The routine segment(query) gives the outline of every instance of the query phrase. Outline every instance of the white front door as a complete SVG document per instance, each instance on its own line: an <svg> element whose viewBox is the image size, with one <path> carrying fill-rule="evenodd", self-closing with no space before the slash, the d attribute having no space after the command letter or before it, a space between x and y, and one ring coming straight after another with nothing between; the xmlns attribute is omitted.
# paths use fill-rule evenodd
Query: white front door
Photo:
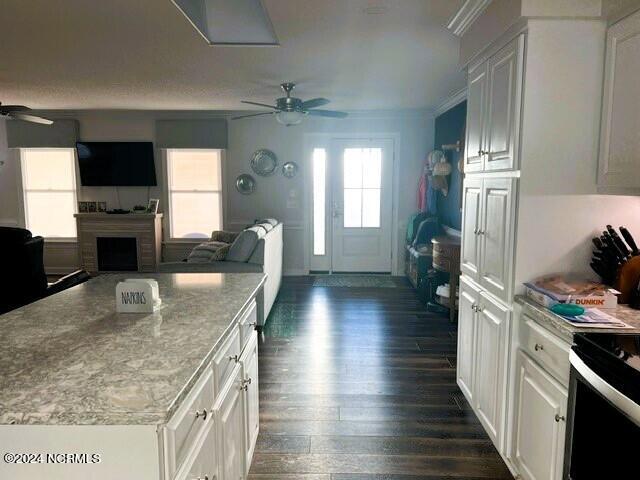
<svg viewBox="0 0 640 480"><path fill-rule="evenodd" d="M331 261L333 272L391 272L392 212L393 141L389 139L366 139L348 140L336 139L331 142L330 157L330 170L331 194L329 210L332 224Z"/></svg>

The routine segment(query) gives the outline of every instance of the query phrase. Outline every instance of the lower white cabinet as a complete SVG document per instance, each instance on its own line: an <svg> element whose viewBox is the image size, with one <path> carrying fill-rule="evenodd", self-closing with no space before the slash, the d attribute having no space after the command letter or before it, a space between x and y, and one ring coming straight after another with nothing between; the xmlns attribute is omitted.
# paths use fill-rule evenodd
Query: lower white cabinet
<svg viewBox="0 0 640 480"><path fill-rule="evenodd" d="M507 307L489 297L485 292L481 292L480 302L477 308L476 346L475 385L475 408L478 416L497 448L502 451L503 430L505 422L506 390L506 382L508 366L508 330L510 311Z"/></svg>
<svg viewBox="0 0 640 480"><path fill-rule="evenodd" d="M220 480L243 480L245 476L245 400L243 386L242 369L239 363L234 369L227 383L221 393L214 407L215 420L217 431L217 451L219 459L219 468Z"/></svg>
<svg viewBox="0 0 640 480"><path fill-rule="evenodd" d="M490 437L499 451L503 451L503 435L506 413L506 384L508 365L508 339L511 310L469 280L463 275L460 285L460 304L458 328L457 382Z"/></svg>
<svg viewBox="0 0 640 480"><path fill-rule="evenodd" d="M245 463L248 471L251 462L259 431L259 394L258 371L258 345L256 332L254 331L250 340L245 349L241 359L243 384L243 388L245 399L245 416L246 420L245 425L246 459Z"/></svg>
<svg viewBox="0 0 640 480"><path fill-rule="evenodd" d="M521 350L518 350L516 362L516 390L514 406L515 410L513 461L522 478L529 480L558 480L562 479L567 400L567 390L556 381Z"/></svg>

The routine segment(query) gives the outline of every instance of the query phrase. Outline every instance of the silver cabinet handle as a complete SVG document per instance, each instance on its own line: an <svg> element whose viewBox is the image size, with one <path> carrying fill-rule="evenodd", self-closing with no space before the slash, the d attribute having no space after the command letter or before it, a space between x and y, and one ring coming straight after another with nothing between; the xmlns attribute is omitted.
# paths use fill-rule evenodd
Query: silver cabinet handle
<svg viewBox="0 0 640 480"><path fill-rule="evenodd" d="M481 312L483 311L483 307L479 306L476 307L476 312L480 313Z"/></svg>
<svg viewBox="0 0 640 480"><path fill-rule="evenodd" d="M243 379L241 382L240 390L248 391L248 386L252 383L252 379L250 378L246 379Z"/></svg>
<svg viewBox="0 0 640 480"><path fill-rule="evenodd" d="M195 413L195 417L196 419L201 418L204 420L206 420L208 413L206 409L201 410L203 411L196 411Z"/></svg>
<svg viewBox="0 0 640 480"><path fill-rule="evenodd" d="M478 228L475 228L473 232L476 236L477 235L479 231Z"/></svg>
<svg viewBox="0 0 640 480"><path fill-rule="evenodd" d="M193 480L209 480L209 479L208 475L204 475L204 477L200 477L200 476L194 478Z"/></svg>
<svg viewBox="0 0 640 480"><path fill-rule="evenodd" d="M484 235L485 233L485 231L479 229L477 232L477 235Z"/></svg>
<svg viewBox="0 0 640 480"><path fill-rule="evenodd" d="M537 342L534 346L534 350L536 351L540 351L544 350L544 348L542 344L539 344Z"/></svg>
<svg viewBox="0 0 640 480"><path fill-rule="evenodd" d="M477 310L477 306L476 304L472 304L471 307L472 311L476 312Z"/></svg>
<svg viewBox="0 0 640 480"><path fill-rule="evenodd" d="M235 361L235 363L238 363L239 361L239 356L237 355L232 355L234 356L229 356L228 359L230 361Z"/></svg>
<svg viewBox="0 0 640 480"><path fill-rule="evenodd" d="M565 416L562 416L558 414L556 414L555 417L555 421L559 423L561 421L565 421Z"/></svg>
<svg viewBox="0 0 640 480"><path fill-rule="evenodd" d="M248 324L250 325L248 326L255 327L257 326L257 322L252 322Z"/></svg>

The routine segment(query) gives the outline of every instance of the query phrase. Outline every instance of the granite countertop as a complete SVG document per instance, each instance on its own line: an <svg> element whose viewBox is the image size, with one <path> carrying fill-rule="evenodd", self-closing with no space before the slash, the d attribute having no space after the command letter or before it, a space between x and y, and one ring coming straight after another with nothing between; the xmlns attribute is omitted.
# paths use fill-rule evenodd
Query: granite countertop
<svg viewBox="0 0 640 480"><path fill-rule="evenodd" d="M238 314L263 285L266 276L260 273L208 274L136 274L101 275L73 288L0 316L0 424L161 424L166 422L213 356L216 346L227 334ZM158 281L162 307L154 314L119 314L115 312L115 287L118 281L132 277L153 278Z"/></svg>
<svg viewBox="0 0 640 480"><path fill-rule="evenodd" d="M523 295L517 295L514 300L520 305L526 313L555 332L562 337L572 343L573 334L584 332L615 333L640 333L640 310L635 310L625 305L618 305L615 310L602 310L615 317L631 326L631 329L623 329L617 328L613 329L599 328L577 327L567 322L560 316Z"/></svg>

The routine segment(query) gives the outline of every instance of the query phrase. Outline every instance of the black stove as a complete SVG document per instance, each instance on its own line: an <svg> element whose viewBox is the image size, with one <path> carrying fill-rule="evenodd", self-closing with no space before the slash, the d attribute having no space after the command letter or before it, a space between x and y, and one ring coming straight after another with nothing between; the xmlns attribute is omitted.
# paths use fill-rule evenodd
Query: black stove
<svg viewBox="0 0 640 480"><path fill-rule="evenodd" d="M611 333L602 333L592 332L576 334L574 338L575 344L573 349L587 365L612 386L640 405L640 334Z"/></svg>
<svg viewBox="0 0 640 480"><path fill-rule="evenodd" d="M571 367L566 437L564 478L573 480L609 478L616 479L639 478L640 469L637 464L638 446L640 442L640 334L611 333L576 333L570 355Z"/></svg>

